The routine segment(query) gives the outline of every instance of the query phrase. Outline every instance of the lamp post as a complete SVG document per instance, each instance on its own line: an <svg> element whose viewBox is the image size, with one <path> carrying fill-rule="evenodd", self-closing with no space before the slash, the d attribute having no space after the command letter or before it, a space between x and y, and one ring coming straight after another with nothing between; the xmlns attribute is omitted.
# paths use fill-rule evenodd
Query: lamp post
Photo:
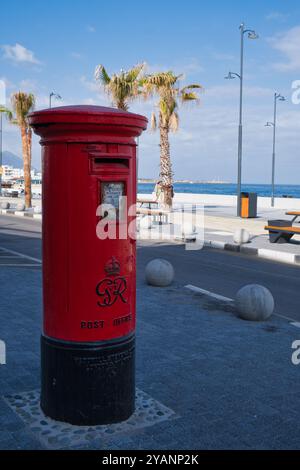
<svg viewBox="0 0 300 470"><path fill-rule="evenodd" d="M267 127L273 127L273 141L272 162L272 171L271 192L271 207L274 207L275 185L275 160L276 138L276 131L277 109L277 101L284 101L286 100L284 96L283 96L279 93L275 92L274 95L274 117L273 122L268 121L265 125Z"/></svg>
<svg viewBox="0 0 300 470"><path fill-rule="evenodd" d="M57 98L55 99L61 100L62 98L59 94L52 92L49 95L49 108L51 108L52 102L52 97Z"/></svg>
<svg viewBox="0 0 300 470"><path fill-rule="evenodd" d="M238 138L238 160L237 183L237 216L240 217L241 205L241 188L242 166L242 123L243 101L243 78L244 56L244 35L248 32L248 39L257 39L258 36L254 30L249 29L245 29L245 24L242 22L239 28L240 30L240 73L229 72L225 79L230 79L239 78L240 82L240 88L239 111L239 115Z"/></svg>

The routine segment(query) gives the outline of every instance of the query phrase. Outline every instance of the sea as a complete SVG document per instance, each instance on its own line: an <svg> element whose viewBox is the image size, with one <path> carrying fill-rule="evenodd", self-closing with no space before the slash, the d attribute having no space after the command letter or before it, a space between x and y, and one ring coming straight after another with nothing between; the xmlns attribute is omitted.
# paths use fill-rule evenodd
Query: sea
<svg viewBox="0 0 300 470"><path fill-rule="evenodd" d="M207 194L226 195L236 195L237 189L236 184L226 183L174 183L174 192L181 193ZM300 198L300 185L288 185L278 184L275 188L275 197L285 197ZM244 184L241 191L257 193L258 196L264 196L271 197L271 185L259 184ZM142 194L149 194L153 192L155 184L149 183L138 183L138 192Z"/></svg>

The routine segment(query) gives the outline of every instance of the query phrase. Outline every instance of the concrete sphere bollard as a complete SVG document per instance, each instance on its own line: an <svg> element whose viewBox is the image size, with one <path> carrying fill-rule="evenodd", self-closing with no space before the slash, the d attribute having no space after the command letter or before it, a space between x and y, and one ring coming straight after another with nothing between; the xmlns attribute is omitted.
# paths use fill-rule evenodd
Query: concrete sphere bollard
<svg viewBox="0 0 300 470"><path fill-rule="evenodd" d="M268 289L263 286L255 284L251 284L245 286L239 290L236 296L235 303L238 312L238 316L243 319L253 321L261 321L266 320L272 315L274 308L274 299L271 293Z"/></svg>
<svg viewBox="0 0 300 470"><path fill-rule="evenodd" d="M182 237L185 239L195 239L196 237L196 227L190 222L184 222L182 225Z"/></svg>
<svg viewBox="0 0 300 470"><path fill-rule="evenodd" d="M38 206L34 206L34 213L39 214L41 214L42 210L41 206L37 205Z"/></svg>
<svg viewBox="0 0 300 470"><path fill-rule="evenodd" d="M1 202L1 209L9 209L10 207L10 203L8 202Z"/></svg>
<svg viewBox="0 0 300 470"><path fill-rule="evenodd" d="M239 245L248 243L250 239L250 235L248 231L244 229L237 229L234 233L233 238L234 242Z"/></svg>
<svg viewBox="0 0 300 470"><path fill-rule="evenodd" d="M139 229L150 229L152 225L152 223L151 216L146 215L142 217L141 217L139 221Z"/></svg>
<svg viewBox="0 0 300 470"><path fill-rule="evenodd" d="M24 211L25 209L25 204L21 202L17 204L16 209L18 211Z"/></svg>
<svg viewBox="0 0 300 470"><path fill-rule="evenodd" d="M158 258L150 261L147 265L145 271L146 282L152 286L163 287L169 286L172 282L174 278L174 269L171 263L164 259Z"/></svg>

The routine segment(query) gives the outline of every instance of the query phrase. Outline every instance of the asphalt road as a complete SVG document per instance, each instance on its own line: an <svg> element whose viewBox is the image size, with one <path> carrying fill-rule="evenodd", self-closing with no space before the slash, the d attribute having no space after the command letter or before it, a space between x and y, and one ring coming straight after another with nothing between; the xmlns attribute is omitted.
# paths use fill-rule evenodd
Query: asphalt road
<svg viewBox="0 0 300 470"><path fill-rule="evenodd" d="M176 281L181 285L191 284L225 296L233 298L238 289L247 283L259 283L270 289L274 296L276 313L290 318L296 321L300 321L300 267L265 260L245 255L206 248L198 251L186 251L183 245L163 244L154 244L143 242L138 244L138 275L143 277L145 264L151 259L157 257L162 257L172 262L176 273ZM41 225L40 221L11 216L0 216L0 248L6 248L36 258L41 258Z"/></svg>

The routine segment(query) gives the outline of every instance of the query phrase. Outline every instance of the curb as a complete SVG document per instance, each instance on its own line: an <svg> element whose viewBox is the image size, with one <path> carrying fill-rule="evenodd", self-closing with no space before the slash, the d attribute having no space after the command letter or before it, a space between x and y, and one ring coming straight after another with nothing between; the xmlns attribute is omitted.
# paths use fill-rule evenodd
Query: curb
<svg viewBox="0 0 300 470"><path fill-rule="evenodd" d="M10 209L1 209L0 211L0 215L12 215L20 217L24 217L36 219L41 220L42 218L42 214L35 213L29 212L21 211Z"/></svg>
<svg viewBox="0 0 300 470"><path fill-rule="evenodd" d="M204 246L234 252L255 256L274 261L279 262L291 264L300 265L300 255L289 253L281 252L274 250L262 248L256 248L245 245L240 245L232 243L211 240L207 240L204 242Z"/></svg>

